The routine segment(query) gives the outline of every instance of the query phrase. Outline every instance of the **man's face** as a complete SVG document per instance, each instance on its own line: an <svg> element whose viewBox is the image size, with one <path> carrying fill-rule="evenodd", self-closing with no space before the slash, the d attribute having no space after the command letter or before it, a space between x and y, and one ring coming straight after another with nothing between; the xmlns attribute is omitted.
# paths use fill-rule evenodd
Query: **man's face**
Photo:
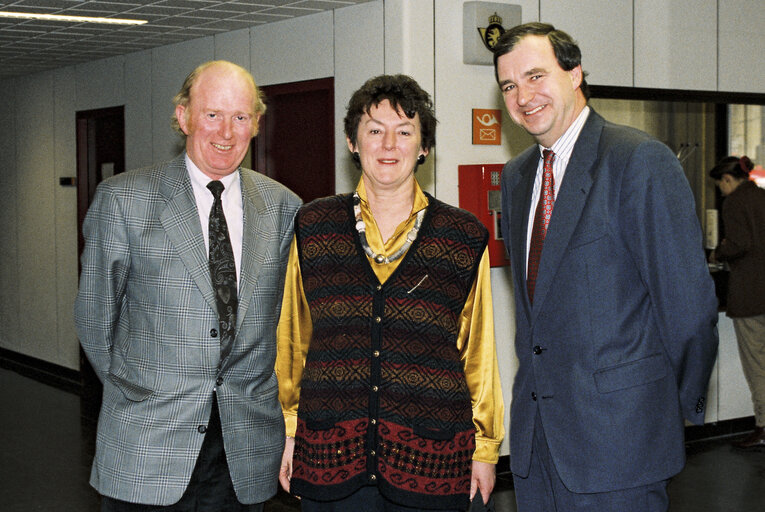
<svg viewBox="0 0 765 512"><path fill-rule="evenodd" d="M526 130L540 144L548 148L559 139L576 118L586 102L579 88L582 80L581 65L570 71L564 71L557 62L552 46L547 38L543 36L530 35L525 37L508 53L499 57L497 61L497 75L507 110L514 122Z"/></svg>
<svg viewBox="0 0 765 512"><path fill-rule="evenodd" d="M250 81L237 70L224 65L215 65L204 70L191 87L189 104L185 107L181 105L176 107L176 115L182 130L186 135L186 150L189 157L200 170L212 179L219 179L234 172L239 166L247 153L251 139L257 132L258 117L253 110L254 90Z"/></svg>

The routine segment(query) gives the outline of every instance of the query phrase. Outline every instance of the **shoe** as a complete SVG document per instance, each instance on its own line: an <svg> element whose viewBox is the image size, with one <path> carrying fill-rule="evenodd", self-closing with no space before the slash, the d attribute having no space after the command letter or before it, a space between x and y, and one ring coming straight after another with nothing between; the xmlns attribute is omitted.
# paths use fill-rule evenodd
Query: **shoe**
<svg viewBox="0 0 765 512"><path fill-rule="evenodd" d="M743 449L761 448L765 448L765 427L756 427L754 431L747 437L740 441L733 443L733 446Z"/></svg>

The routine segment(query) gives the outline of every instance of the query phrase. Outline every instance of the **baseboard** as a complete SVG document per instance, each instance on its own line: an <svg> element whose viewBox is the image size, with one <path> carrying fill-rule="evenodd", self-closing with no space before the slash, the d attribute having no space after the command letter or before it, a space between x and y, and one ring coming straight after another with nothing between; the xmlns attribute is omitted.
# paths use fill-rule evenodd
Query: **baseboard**
<svg viewBox="0 0 765 512"><path fill-rule="evenodd" d="M75 394L81 394L82 390L81 372L46 361L13 351L4 348L0 348L0 368L8 369L20 374L38 381Z"/></svg>
<svg viewBox="0 0 765 512"><path fill-rule="evenodd" d="M686 444L702 441L707 441L718 438L730 437L751 431L755 428L755 419L753 415L747 417L737 418L710 423L700 426L694 425L685 427L685 432Z"/></svg>

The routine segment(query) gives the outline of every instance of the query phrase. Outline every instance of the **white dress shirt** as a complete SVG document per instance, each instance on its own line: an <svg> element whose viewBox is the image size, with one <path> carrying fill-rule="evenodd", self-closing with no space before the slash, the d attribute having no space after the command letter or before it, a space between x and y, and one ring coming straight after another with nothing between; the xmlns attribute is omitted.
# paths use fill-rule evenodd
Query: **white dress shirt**
<svg viewBox="0 0 765 512"><path fill-rule="evenodd" d="M549 148L539 145L540 157L533 187L527 230L526 261L528 261L528 255L530 244L535 213L541 190L542 177L543 173L543 150L550 149L556 154L553 163L554 191L556 200L565 174L565 171L573 151L576 142L590 112L590 108L586 106L561 137ZM553 216L555 210L553 206Z"/></svg>
<svg viewBox="0 0 765 512"><path fill-rule="evenodd" d="M237 278L238 283L240 276L243 230L243 204L239 170L227 175L219 180L225 187L221 197L224 212L234 255ZM209 216L214 200L213 193L206 187L212 180L199 169L191 160L187 154L185 160L195 198L205 244L205 248L209 258Z"/></svg>

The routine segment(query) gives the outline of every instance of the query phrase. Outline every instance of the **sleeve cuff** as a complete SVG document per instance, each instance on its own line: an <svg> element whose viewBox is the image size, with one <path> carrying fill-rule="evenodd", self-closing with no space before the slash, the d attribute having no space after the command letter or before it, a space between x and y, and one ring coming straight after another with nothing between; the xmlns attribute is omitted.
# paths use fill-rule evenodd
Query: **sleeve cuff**
<svg viewBox="0 0 765 512"><path fill-rule="evenodd" d="M495 464L498 462L499 454L499 450L501 442L493 439L482 438L476 437L476 448L473 455L472 460L486 463Z"/></svg>
<svg viewBox="0 0 765 512"><path fill-rule="evenodd" d="M284 412L285 432L286 436L293 437L295 436L297 425L297 416L296 414Z"/></svg>

